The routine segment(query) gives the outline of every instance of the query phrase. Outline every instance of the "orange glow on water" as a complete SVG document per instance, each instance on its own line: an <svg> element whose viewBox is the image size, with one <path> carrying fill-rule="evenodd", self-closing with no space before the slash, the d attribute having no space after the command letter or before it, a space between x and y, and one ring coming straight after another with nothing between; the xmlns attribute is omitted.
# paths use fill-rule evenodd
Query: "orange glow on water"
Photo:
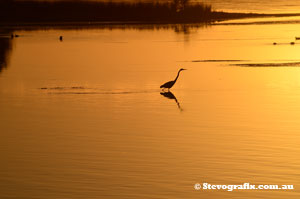
<svg viewBox="0 0 300 199"><path fill-rule="evenodd" d="M299 62L300 42L295 40L300 30L296 23L261 23L272 19L253 19L251 20L229 21L216 25L197 28L186 27L150 29L134 26L125 29L39 30L14 32L21 36L12 40L8 66L2 69L0 75L0 111L1 141L0 196L17 198L27 196L39 198L89 198L107 196L114 198L200 198L256 198L299 198L299 190L285 191L195 191L193 187L196 182L206 182L214 184L239 184L247 182L254 184L292 184L299 187L299 166L300 75ZM172 95L162 95L159 86L175 77L179 68L185 68L172 90ZM59 41L59 34L64 36L63 42Z"/></svg>

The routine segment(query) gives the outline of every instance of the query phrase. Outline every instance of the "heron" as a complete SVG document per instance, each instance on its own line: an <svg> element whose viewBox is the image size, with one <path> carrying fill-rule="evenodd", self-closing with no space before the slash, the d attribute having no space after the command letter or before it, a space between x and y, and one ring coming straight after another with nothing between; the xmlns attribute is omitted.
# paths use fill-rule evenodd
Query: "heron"
<svg viewBox="0 0 300 199"><path fill-rule="evenodd" d="M160 86L160 88L164 89L167 88L168 90L173 87L173 86L176 82L178 78L181 71L186 70L186 69L181 68L178 72L176 77L175 80L167 82Z"/></svg>

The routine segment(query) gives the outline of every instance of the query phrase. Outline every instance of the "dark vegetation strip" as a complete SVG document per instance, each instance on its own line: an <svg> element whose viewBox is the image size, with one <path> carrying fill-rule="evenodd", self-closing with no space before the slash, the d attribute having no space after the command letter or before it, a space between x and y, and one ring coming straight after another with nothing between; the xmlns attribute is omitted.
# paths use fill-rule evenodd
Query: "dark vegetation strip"
<svg viewBox="0 0 300 199"><path fill-rule="evenodd" d="M246 60L192 60L192 62L239 62L244 61Z"/></svg>
<svg viewBox="0 0 300 199"><path fill-rule="evenodd" d="M229 19L264 16L260 14L231 13L221 12L216 12L212 10L211 6L201 3L189 3L189 0L173 0L167 3L149 2L130 3L122 2L117 3L109 2L98 2L90 1L86 2L82 1L58 1L53 2L45 1L27 1L5 0L0 0L0 23L41 23L64 22L108 22L131 23L137 22L140 23L187 23L210 22Z"/></svg>
<svg viewBox="0 0 300 199"><path fill-rule="evenodd" d="M300 62L288 62L286 63L254 63L238 64L229 64L232 66L249 67L285 67L300 66Z"/></svg>

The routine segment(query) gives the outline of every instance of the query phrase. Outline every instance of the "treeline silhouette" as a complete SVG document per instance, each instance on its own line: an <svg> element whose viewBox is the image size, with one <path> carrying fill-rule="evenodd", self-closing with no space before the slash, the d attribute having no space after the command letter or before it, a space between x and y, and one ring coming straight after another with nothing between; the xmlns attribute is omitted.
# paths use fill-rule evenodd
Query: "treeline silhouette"
<svg viewBox="0 0 300 199"><path fill-rule="evenodd" d="M85 2L80 0L78 1L28 1L2 0L0 3L0 22L4 23L8 23L12 22L16 23L41 22L39 23L48 22L116 22L127 23L131 22L152 23L183 23L206 22L227 19L247 17L254 14L229 13L212 11L211 6L200 3L189 3L189 0L174 0L170 2L161 3L159 2L140 2L136 3L124 2L103 2L89 1Z"/></svg>

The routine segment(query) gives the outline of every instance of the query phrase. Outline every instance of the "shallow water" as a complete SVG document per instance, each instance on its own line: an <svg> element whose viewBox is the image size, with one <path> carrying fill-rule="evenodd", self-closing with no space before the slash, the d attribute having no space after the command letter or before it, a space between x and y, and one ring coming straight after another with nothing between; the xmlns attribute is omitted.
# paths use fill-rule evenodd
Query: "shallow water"
<svg viewBox="0 0 300 199"><path fill-rule="evenodd" d="M182 26L168 28L135 26L124 28L69 29L19 30L15 31L20 37L11 39L3 34L1 38L2 66L0 74L0 122L1 134L0 198L214 198L299 198L300 152L299 141L300 121L300 54L300 42L295 40L300 31L298 23L291 23L291 18L284 18L285 23L256 23L263 20L275 21L279 19L238 20L224 22L216 25L193 28ZM194 190L194 183L218 184L283 184L294 185L295 190L237 190L230 192L222 190ZM180 67L188 69L182 72L171 93L160 95L159 85L174 78ZM58 38L61 34L65 37L61 43Z"/></svg>
<svg viewBox="0 0 300 199"><path fill-rule="evenodd" d="M210 5L216 10L220 10L232 12L246 12L267 13L299 13L300 7L300 2L298 1L273 0L272 1L250 0L225 0L227 1L221 0L207 0L203 1L199 0L199 3L200 2L204 2Z"/></svg>

